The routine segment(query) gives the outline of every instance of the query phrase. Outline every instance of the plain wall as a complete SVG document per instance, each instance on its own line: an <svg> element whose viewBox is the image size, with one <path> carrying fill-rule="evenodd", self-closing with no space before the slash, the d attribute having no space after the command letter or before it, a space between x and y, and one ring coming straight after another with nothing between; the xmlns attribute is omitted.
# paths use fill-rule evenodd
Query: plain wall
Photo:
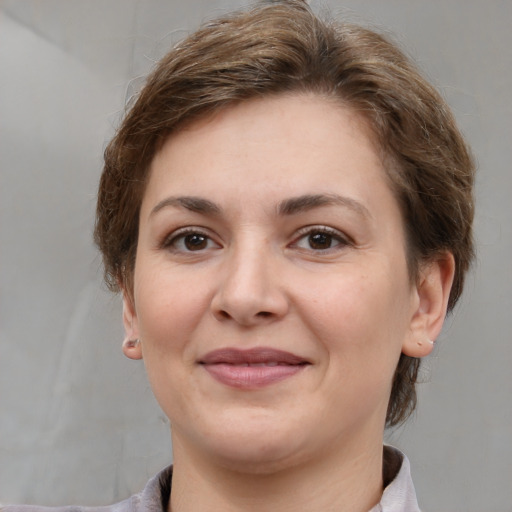
<svg viewBox="0 0 512 512"><path fill-rule="evenodd" d="M0 501L46 504L109 504L141 489L149 477L172 460L168 423L151 394L142 363L123 359L120 298L107 293L101 281L101 261L91 241L97 183L101 169L102 152L119 119L125 102L160 55L203 20L243 4L239 1L99 0L0 0ZM512 2L495 0L400 0L330 1L322 4L354 20L386 27L409 51L450 103L478 161L476 237L478 257L459 307L424 367L418 411L408 424L390 435L391 440L409 455L420 504L426 512L512 512L512 174L510 170L512 159Z"/></svg>

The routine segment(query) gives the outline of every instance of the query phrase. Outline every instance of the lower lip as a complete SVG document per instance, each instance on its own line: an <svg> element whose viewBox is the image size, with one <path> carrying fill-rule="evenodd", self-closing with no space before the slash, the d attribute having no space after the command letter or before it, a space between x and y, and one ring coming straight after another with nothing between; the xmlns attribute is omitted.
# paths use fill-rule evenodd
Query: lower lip
<svg viewBox="0 0 512 512"><path fill-rule="evenodd" d="M258 389L273 384L291 377L299 373L305 369L307 365L288 365L266 366L241 366L219 363L221 364L207 364L203 365L205 369L213 378L222 383L231 387L243 389Z"/></svg>

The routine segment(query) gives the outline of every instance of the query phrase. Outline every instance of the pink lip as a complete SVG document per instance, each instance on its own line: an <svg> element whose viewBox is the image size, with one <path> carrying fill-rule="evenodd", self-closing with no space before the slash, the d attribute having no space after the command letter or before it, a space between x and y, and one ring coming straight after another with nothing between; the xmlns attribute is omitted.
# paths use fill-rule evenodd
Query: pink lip
<svg viewBox="0 0 512 512"><path fill-rule="evenodd" d="M228 348L213 351L205 355L199 362L212 377L223 384L240 389L257 389L280 381L290 377L304 370L310 363L303 358L291 353L265 347L246 350Z"/></svg>

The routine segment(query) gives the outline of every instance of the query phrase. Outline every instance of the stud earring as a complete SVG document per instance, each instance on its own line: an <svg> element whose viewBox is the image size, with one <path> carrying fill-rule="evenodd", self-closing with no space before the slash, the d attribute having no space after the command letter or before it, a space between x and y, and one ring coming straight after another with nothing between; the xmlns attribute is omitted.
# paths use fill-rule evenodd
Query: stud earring
<svg viewBox="0 0 512 512"><path fill-rule="evenodd" d="M125 348L134 348L140 344L140 339L138 338L134 340L130 339L127 339L123 341Z"/></svg>

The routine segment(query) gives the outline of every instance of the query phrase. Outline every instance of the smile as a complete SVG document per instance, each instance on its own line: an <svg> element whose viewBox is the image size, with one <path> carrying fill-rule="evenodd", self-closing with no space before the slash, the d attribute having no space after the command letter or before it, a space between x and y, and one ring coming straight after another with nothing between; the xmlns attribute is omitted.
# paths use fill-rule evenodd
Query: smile
<svg viewBox="0 0 512 512"><path fill-rule="evenodd" d="M229 348L212 351L202 358L199 363L217 381L228 386L243 389L255 389L267 386L291 377L304 370L311 363L301 357L291 353L270 348L263 347L247 350L233 349Z"/></svg>

